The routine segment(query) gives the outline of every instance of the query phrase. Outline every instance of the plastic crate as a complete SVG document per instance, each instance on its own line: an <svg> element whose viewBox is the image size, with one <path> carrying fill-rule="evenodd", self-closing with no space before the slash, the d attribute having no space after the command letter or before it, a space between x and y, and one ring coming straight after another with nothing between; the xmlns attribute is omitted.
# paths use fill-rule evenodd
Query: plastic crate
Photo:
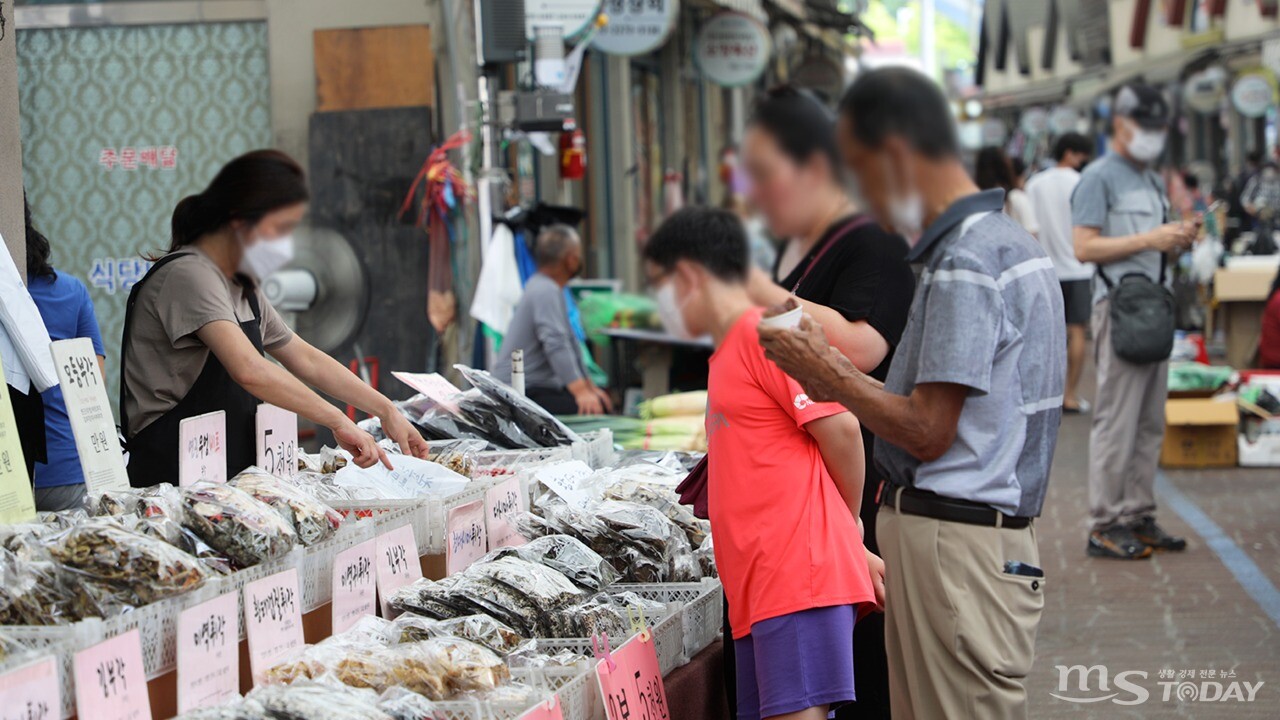
<svg viewBox="0 0 1280 720"><path fill-rule="evenodd" d="M355 546L374 538L378 526L368 518L345 523L333 537L323 542L305 548L300 569L300 580L303 612L310 612L332 601L332 589L333 571L336 555Z"/></svg>
<svg viewBox="0 0 1280 720"><path fill-rule="evenodd" d="M444 554L446 545L445 536L447 529L447 520L449 512L458 507L477 501L484 501L486 492L498 482L492 479L485 480L475 480L463 491L434 501L428 505L428 512L431 516L432 526L434 530L426 549L422 554Z"/></svg>
<svg viewBox="0 0 1280 720"><path fill-rule="evenodd" d="M651 626L660 671L664 676L686 663L683 638L683 630L682 607L680 603L669 604L663 617ZM544 639L539 638L538 643L539 648L551 651L566 649L582 654L588 657L593 657L592 640L588 638ZM635 635L631 634L621 639L610 638L610 647L619 647ZM619 584L619 588L626 587Z"/></svg>
<svg viewBox="0 0 1280 720"><path fill-rule="evenodd" d="M696 583L623 584L616 585L617 590L628 590L636 593L643 598L680 606L683 626L684 648L684 661L686 662L710 645L721 634L723 623L723 587L718 579L708 578Z"/></svg>
<svg viewBox="0 0 1280 720"><path fill-rule="evenodd" d="M419 555L426 555L431 546L433 537L439 532L434 526L435 515L428 510L432 498L414 498L399 500L353 500L329 502L331 506L349 520L370 519L378 525L378 534L401 526L407 523L412 524Z"/></svg>
<svg viewBox="0 0 1280 720"><path fill-rule="evenodd" d="M52 654L58 659L61 705L57 712L57 717L64 720L75 715L76 710L74 686L73 661L75 653L104 640L104 628L101 620L91 619L67 625L57 626L4 626L2 632L37 653L32 657L23 656L0 666L0 673L20 667L45 654Z"/></svg>
<svg viewBox="0 0 1280 720"><path fill-rule="evenodd" d="M250 583L293 568L299 570L299 585L302 583L302 566L304 551L302 547L296 547L286 555L272 561L238 571L220 580L221 592L235 592L240 599L240 608L237 614L238 634L238 640L245 640L243 596L243 588Z"/></svg>
<svg viewBox="0 0 1280 720"><path fill-rule="evenodd" d="M213 579L197 589L179 596L157 602L102 620L104 639L124 634L135 629L139 630L145 674L148 680L154 679L176 668L176 641L179 616L187 608L213 598L228 591L221 579Z"/></svg>
<svg viewBox="0 0 1280 720"><path fill-rule="evenodd" d="M487 451L477 453L475 480L501 479L519 472L524 468L530 465L549 462L560 462L575 459L575 455L571 447L564 447Z"/></svg>
<svg viewBox="0 0 1280 720"><path fill-rule="evenodd" d="M581 434L582 442L576 443L571 446L572 458L583 461L594 470L613 466L616 462L616 452L614 447L612 431L606 428L599 430Z"/></svg>
<svg viewBox="0 0 1280 720"><path fill-rule="evenodd" d="M512 671L512 680L527 684L558 695L564 720L604 720L605 716L603 704L600 700L593 669L583 666L567 668L519 669ZM471 699L460 699L433 703L437 713L433 717L439 720L505 720L518 717L535 706L522 703L497 703Z"/></svg>

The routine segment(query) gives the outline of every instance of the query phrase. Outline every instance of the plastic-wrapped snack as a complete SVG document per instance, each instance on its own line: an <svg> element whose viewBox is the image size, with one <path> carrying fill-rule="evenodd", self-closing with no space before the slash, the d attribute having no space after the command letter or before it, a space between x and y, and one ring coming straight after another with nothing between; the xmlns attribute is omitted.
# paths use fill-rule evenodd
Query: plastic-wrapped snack
<svg viewBox="0 0 1280 720"><path fill-rule="evenodd" d="M606 633L610 638L619 639L628 636L629 623L624 606L616 602L608 594L600 593L579 604L567 609L565 614L573 620L568 626L569 631L560 637L589 637Z"/></svg>
<svg viewBox="0 0 1280 720"><path fill-rule="evenodd" d="M495 401L520 429L542 447L552 447L571 444L582 441L580 437L543 408L495 378L488 371L474 369L461 365L454 365L456 369L476 388Z"/></svg>
<svg viewBox="0 0 1280 720"><path fill-rule="evenodd" d="M89 499L89 508L92 516L117 516L137 513L142 491L132 488L127 489L105 491L99 495Z"/></svg>
<svg viewBox="0 0 1280 720"><path fill-rule="evenodd" d="M202 586L208 577L208 571L196 558L162 541L127 529L109 520L101 519L90 521L51 538L50 555L82 583L83 588L103 591L102 598L125 608L137 607L181 594Z"/></svg>
<svg viewBox="0 0 1280 720"><path fill-rule="evenodd" d="M0 549L0 625L54 625L65 624L80 619L81 610L63 570L45 554L20 558L9 550Z"/></svg>
<svg viewBox="0 0 1280 720"><path fill-rule="evenodd" d="M340 513L306 494L296 487L258 469L251 467L230 480L231 485L247 492L256 499L274 508L288 521L292 524L299 539L305 545L310 546L331 538L342 523L343 518Z"/></svg>
<svg viewBox="0 0 1280 720"><path fill-rule="evenodd" d="M492 690L510 678L508 666L493 652L477 644L458 638L436 638L414 643L401 644L388 651L391 658L393 683L434 700L444 700L456 693Z"/></svg>
<svg viewBox="0 0 1280 720"><path fill-rule="evenodd" d="M693 552L699 563L703 576L713 578L718 577L718 573L715 562L713 537L708 535L700 546Z"/></svg>
<svg viewBox="0 0 1280 720"><path fill-rule="evenodd" d="M350 462L342 450L330 447L323 447L319 452L314 454L302 452L298 452L298 471L332 475Z"/></svg>
<svg viewBox="0 0 1280 720"><path fill-rule="evenodd" d="M424 696L401 687L388 687L378 699L378 709L397 720L430 720L436 717L437 710L434 704Z"/></svg>
<svg viewBox="0 0 1280 720"><path fill-rule="evenodd" d="M86 521L89 517L89 513L83 508L75 508L68 510L53 512L44 512L38 513L37 518L41 523L51 526L55 530L64 530Z"/></svg>
<svg viewBox="0 0 1280 720"><path fill-rule="evenodd" d="M567 649L562 649L550 652L540 649L536 644L521 649L506 657L510 669L532 669L550 667L573 667L588 663L590 659L586 656Z"/></svg>
<svg viewBox="0 0 1280 720"><path fill-rule="evenodd" d="M361 618L351 627L339 636L334 636L350 642L385 647L399 642L399 630L392 621L372 615L368 615Z"/></svg>
<svg viewBox="0 0 1280 720"><path fill-rule="evenodd" d="M252 699L242 698L228 704L188 711L178 716L172 720L270 720L270 716L261 704Z"/></svg>
<svg viewBox="0 0 1280 720"><path fill-rule="evenodd" d="M51 536L57 532L53 526L37 523L29 523L0 526L0 547L13 553L20 560L48 559L45 539Z"/></svg>
<svg viewBox="0 0 1280 720"><path fill-rule="evenodd" d="M510 586L478 573L462 573L450 592L449 601L457 607L465 608L464 614L486 614L494 617L525 636L545 636L550 630L543 612L537 605L536 601Z"/></svg>
<svg viewBox="0 0 1280 720"><path fill-rule="evenodd" d="M591 591L597 591L617 581L619 575L605 559L576 538L566 535L557 534L538 538L515 549L516 554L524 560L541 564L559 571L579 586Z"/></svg>
<svg viewBox="0 0 1280 720"><path fill-rule="evenodd" d="M147 517L132 515L125 515L116 519L126 528L163 541L182 551L195 557L209 570L215 575L224 576L234 572L235 568L227 557L210 546L188 528L182 526L179 519L162 515Z"/></svg>
<svg viewBox="0 0 1280 720"><path fill-rule="evenodd" d="M505 708L525 710L535 703L547 699L548 692L525 683L514 682L501 685L492 690L471 693L467 696L489 704Z"/></svg>
<svg viewBox="0 0 1280 720"><path fill-rule="evenodd" d="M297 683L291 686L269 685L258 687L249 694L249 699L258 702L265 708L267 717L273 720L395 720L377 708L377 694L370 690L318 683Z"/></svg>
<svg viewBox="0 0 1280 720"><path fill-rule="evenodd" d="M571 604L584 597L586 593L559 571L549 567L514 557L505 557L492 562L475 565L468 569L470 574L475 573L485 576L514 589L533 602L537 607L545 612L550 612Z"/></svg>
<svg viewBox="0 0 1280 720"><path fill-rule="evenodd" d="M183 489L185 516L184 524L214 548L222 552L240 568L249 567L278 558L288 553L296 543L297 535L287 521L277 512L240 489L219 483L200 482Z"/></svg>
<svg viewBox="0 0 1280 720"><path fill-rule="evenodd" d="M446 619L463 615L468 613L450 603L449 598L450 592L462 575L453 575L438 581L423 578L394 592L389 599L390 606L401 612L410 612L437 619Z"/></svg>
<svg viewBox="0 0 1280 720"><path fill-rule="evenodd" d="M560 533L559 529L551 524L545 517L529 512L521 512L515 516L514 523L518 532L526 538L533 539Z"/></svg>
<svg viewBox="0 0 1280 720"><path fill-rule="evenodd" d="M612 484L606 488L604 494L607 499L630 501L652 507L658 510L684 531L691 546L698 547L710 532L710 523L694 516L690 508L679 503L679 496L670 488L657 486L631 481L625 481Z"/></svg>
<svg viewBox="0 0 1280 720"><path fill-rule="evenodd" d="M531 642L503 623L487 615L480 614L464 616L447 620L436 620L411 614L403 614L393 622L399 642L415 642L437 637L457 637L477 643L501 655L506 655L517 650Z"/></svg>
<svg viewBox="0 0 1280 720"><path fill-rule="evenodd" d="M474 478L477 467L477 454L482 451L488 446L487 442L480 440L458 440L452 441L431 443L428 456L429 460L442 465L459 474L469 478Z"/></svg>

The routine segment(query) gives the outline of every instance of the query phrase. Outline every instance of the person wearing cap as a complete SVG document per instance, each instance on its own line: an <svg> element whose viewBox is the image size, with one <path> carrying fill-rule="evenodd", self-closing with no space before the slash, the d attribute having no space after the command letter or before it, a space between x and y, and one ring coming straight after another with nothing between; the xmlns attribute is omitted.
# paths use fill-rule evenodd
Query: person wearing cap
<svg viewBox="0 0 1280 720"><path fill-rule="evenodd" d="M1153 165L1163 152L1170 115L1168 103L1156 89L1138 83L1121 87L1113 102L1112 151L1086 167L1072 197L1073 240L1077 259L1096 266L1091 324L1095 345L1097 388L1092 420L1089 467L1090 526L1086 554L1097 557L1139 559L1149 557L1154 550L1185 550L1186 540L1169 535L1155 521L1154 483L1164 428L1164 410L1167 393L1167 361L1135 363L1118 355L1111 335L1114 319L1108 297L1114 287L1136 273L1160 284L1169 282L1168 255L1188 248L1198 233L1197 221L1168 222L1169 200Z"/></svg>

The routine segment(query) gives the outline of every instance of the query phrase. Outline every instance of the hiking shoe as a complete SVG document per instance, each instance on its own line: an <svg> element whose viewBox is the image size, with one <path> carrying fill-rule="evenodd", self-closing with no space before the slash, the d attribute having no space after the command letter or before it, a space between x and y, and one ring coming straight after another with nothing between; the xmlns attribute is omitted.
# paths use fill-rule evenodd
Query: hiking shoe
<svg viewBox="0 0 1280 720"><path fill-rule="evenodd" d="M1133 536L1139 541L1157 551L1184 551L1187 545L1186 539L1170 535L1157 525L1153 517L1147 516L1130 526Z"/></svg>
<svg viewBox="0 0 1280 720"><path fill-rule="evenodd" d="M1153 552L1151 547L1145 544L1135 536L1130 528L1123 526L1116 526L1105 530L1093 531L1089 537L1087 551L1088 556L1117 559L1134 560L1148 558Z"/></svg>

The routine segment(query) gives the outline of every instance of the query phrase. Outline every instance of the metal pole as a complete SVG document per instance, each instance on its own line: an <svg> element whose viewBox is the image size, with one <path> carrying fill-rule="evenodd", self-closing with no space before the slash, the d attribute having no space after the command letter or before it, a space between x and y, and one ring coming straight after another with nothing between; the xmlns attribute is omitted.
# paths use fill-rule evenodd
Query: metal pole
<svg viewBox="0 0 1280 720"><path fill-rule="evenodd" d="M920 31L921 59L924 73L931 77L937 78L937 64L934 27L935 19L935 0L921 0Z"/></svg>
<svg viewBox="0 0 1280 720"><path fill-rule="evenodd" d="M514 350L511 355L512 371L512 377L511 386L517 393L523 396L526 394L525 389L525 374L524 367L523 350Z"/></svg>

